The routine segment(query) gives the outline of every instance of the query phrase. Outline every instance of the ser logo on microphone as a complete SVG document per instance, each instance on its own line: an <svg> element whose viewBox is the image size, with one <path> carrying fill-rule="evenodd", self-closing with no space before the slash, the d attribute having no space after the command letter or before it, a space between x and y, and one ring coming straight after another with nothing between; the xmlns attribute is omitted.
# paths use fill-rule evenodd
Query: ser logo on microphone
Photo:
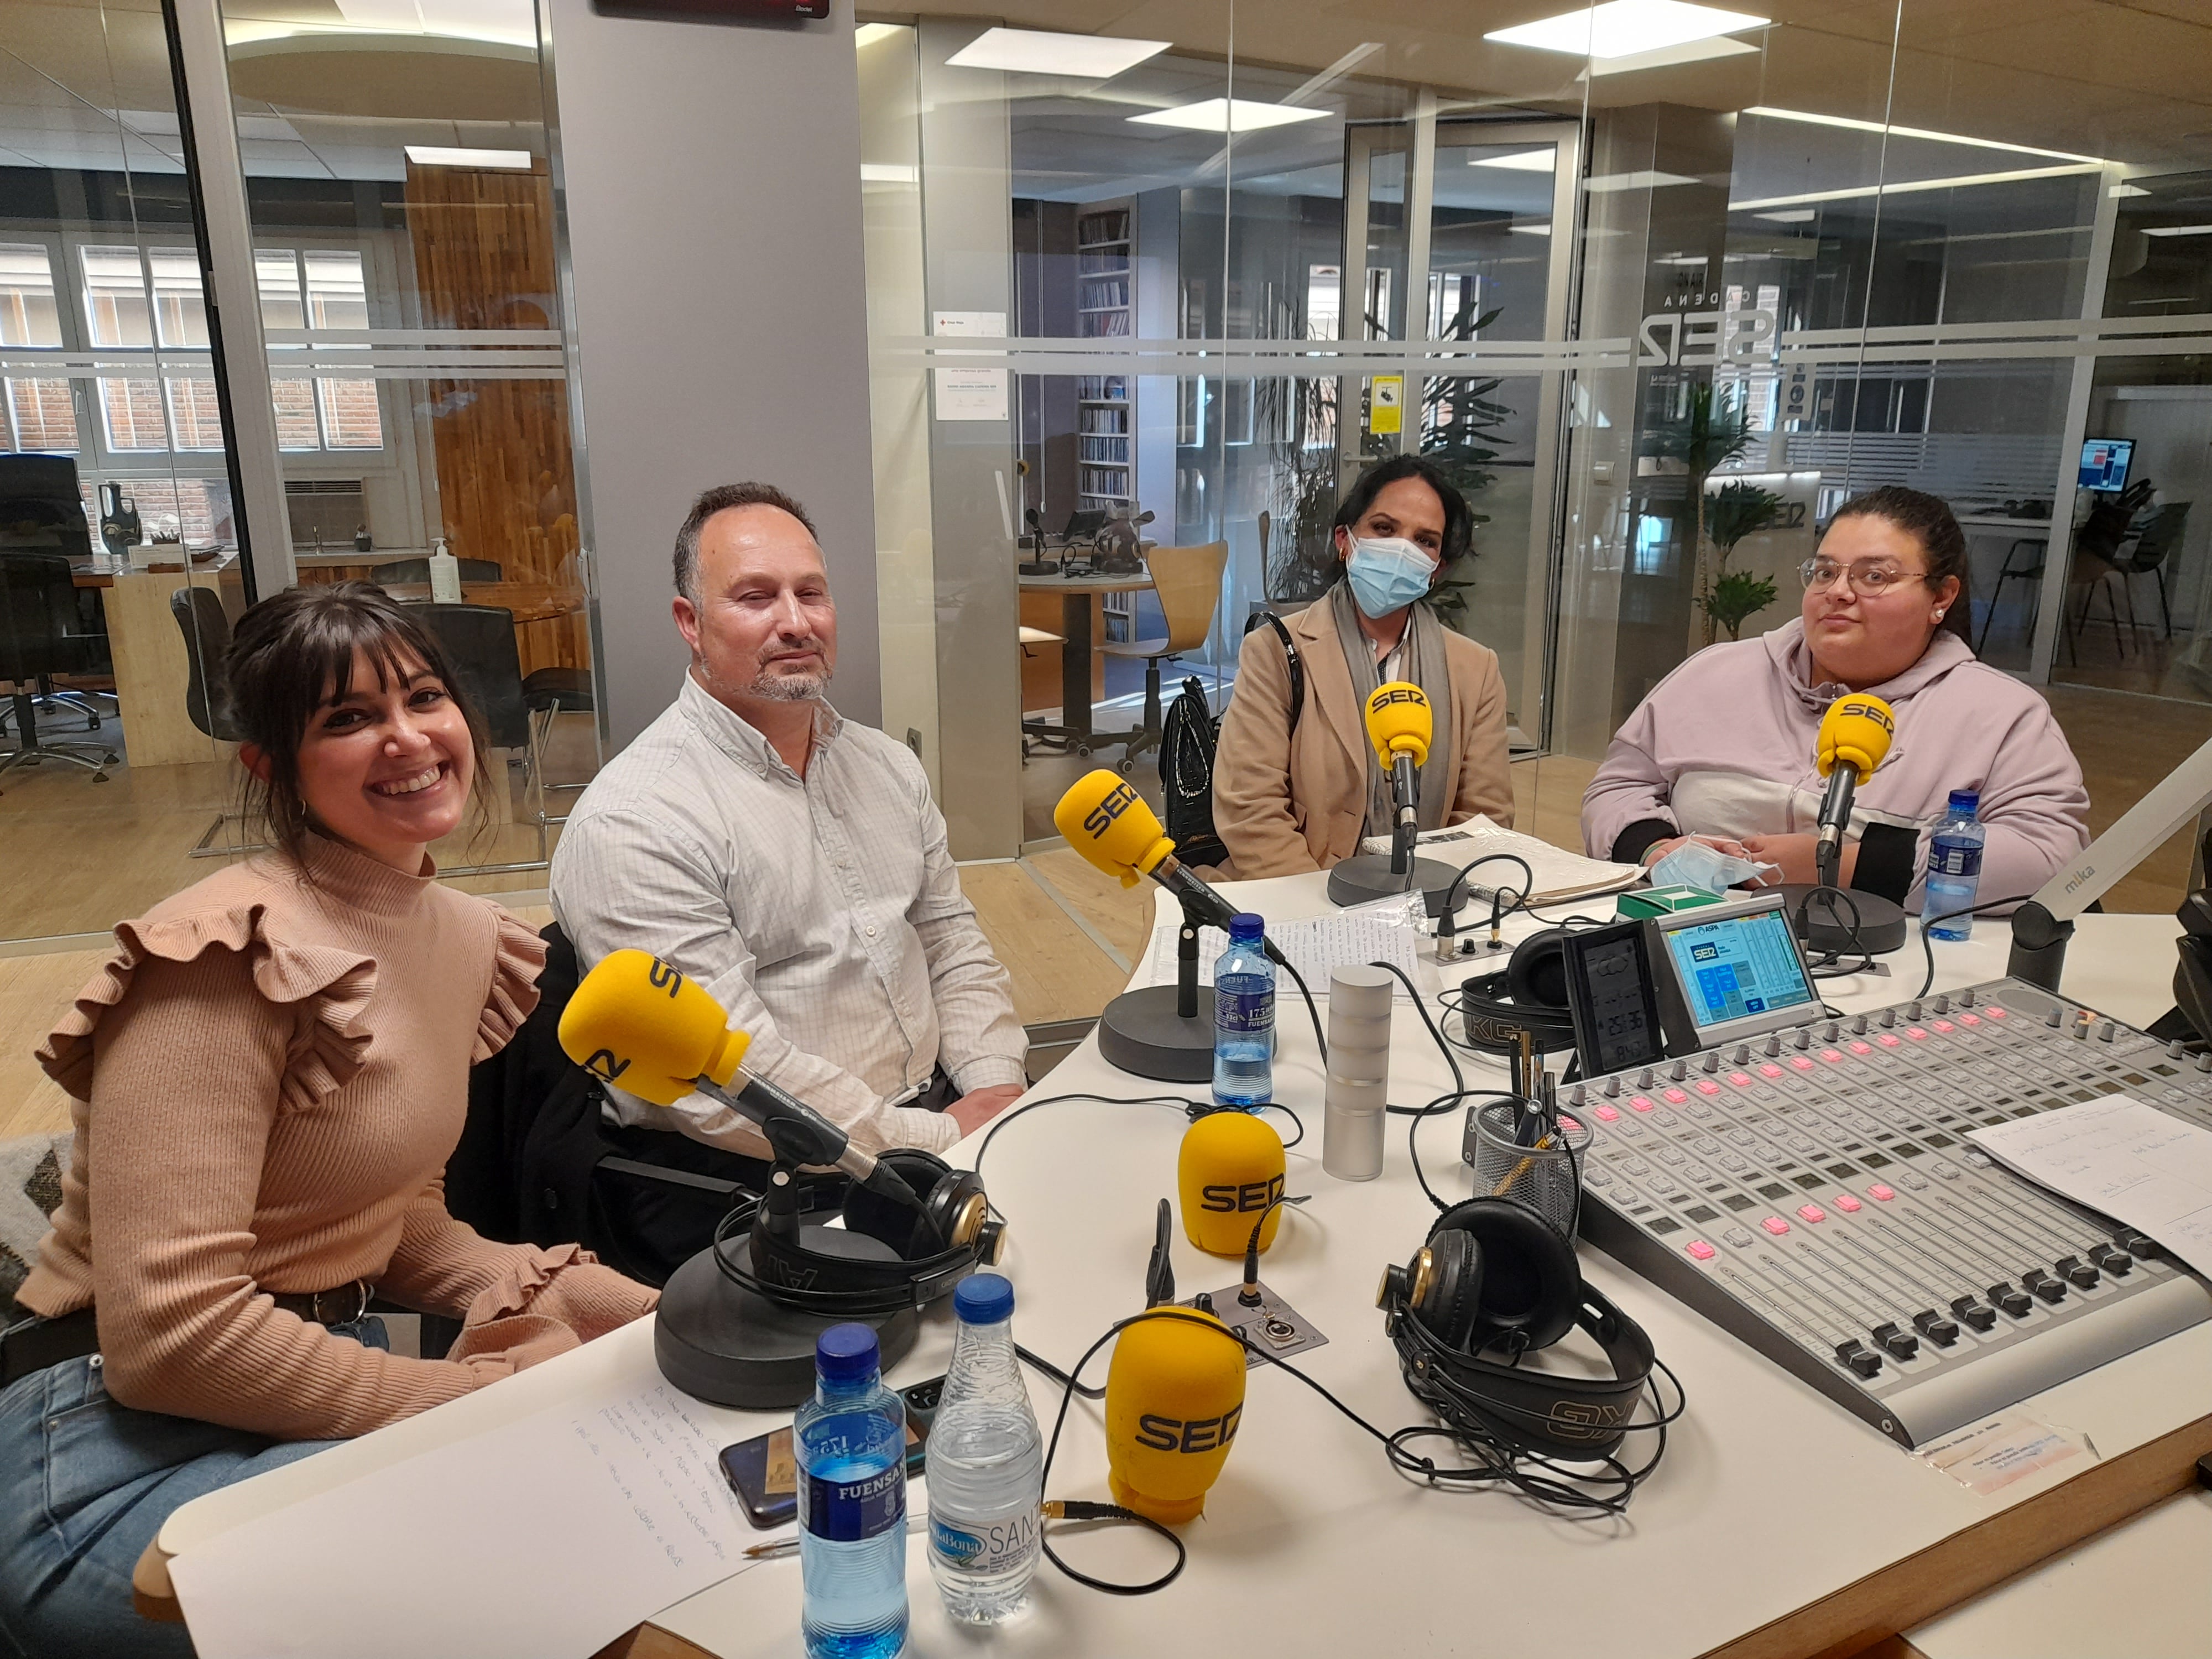
<svg viewBox="0 0 2212 1659"><path fill-rule="evenodd" d="M1219 1416L1187 1420L1152 1413L1139 1415L1135 1439L1139 1444L1161 1452L1201 1453L1219 1450L1233 1442L1243 1408L1241 1403Z"/></svg>
<svg viewBox="0 0 2212 1659"><path fill-rule="evenodd" d="M1083 820L1083 829L1094 838L1103 836L1116 819L1140 799L1131 784L1124 781L1116 785Z"/></svg>
<svg viewBox="0 0 2212 1659"><path fill-rule="evenodd" d="M1266 1182L1210 1185L1201 1188L1201 1207L1204 1211L1224 1213L1262 1212L1282 1197L1285 1177L1278 1174Z"/></svg>
<svg viewBox="0 0 2212 1659"><path fill-rule="evenodd" d="M604 1081L611 1083L618 1079L628 1068L630 1062L617 1057L611 1049L600 1048L582 1063L586 1070Z"/></svg>
<svg viewBox="0 0 2212 1659"><path fill-rule="evenodd" d="M663 959L653 958L648 971L648 981L653 988L658 989L665 988L672 1000L675 999L680 992L684 982L682 973Z"/></svg>
<svg viewBox="0 0 2212 1659"><path fill-rule="evenodd" d="M1372 713L1396 704L1410 704L1425 707L1428 700L1419 689L1409 685L1381 688L1370 700L1368 706Z"/></svg>

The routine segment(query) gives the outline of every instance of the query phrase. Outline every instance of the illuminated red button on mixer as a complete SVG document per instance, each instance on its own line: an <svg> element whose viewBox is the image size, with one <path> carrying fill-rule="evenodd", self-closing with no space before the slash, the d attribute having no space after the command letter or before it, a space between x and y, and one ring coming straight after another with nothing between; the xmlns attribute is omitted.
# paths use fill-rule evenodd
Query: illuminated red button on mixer
<svg viewBox="0 0 2212 1659"><path fill-rule="evenodd" d="M1863 1207L1861 1202L1856 1196L1847 1193L1838 1195L1833 1201L1836 1208L1846 1213L1856 1213Z"/></svg>
<svg viewBox="0 0 2212 1659"><path fill-rule="evenodd" d="M1816 1205L1808 1203L1799 1207L1796 1212L1806 1222L1814 1224L1823 1222L1826 1218L1826 1212Z"/></svg>
<svg viewBox="0 0 2212 1659"><path fill-rule="evenodd" d="M1686 1252L1694 1259L1701 1261L1712 1259L1717 1253L1713 1246L1703 1240L1694 1240L1685 1245Z"/></svg>
<svg viewBox="0 0 2212 1659"><path fill-rule="evenodd" d="M1656 1103L1647 1097L1638 1096L1632 1097L1629 1103L1632 1109L1639 1113L1649 1113L1656 1109Z"/></svg>
<svg viewBox="0 0 2212 1659"><path fill-rule="evenodd" d="M1874 1183L1868 1190L1869 1195L1878 1201L1887 1202L1894 1199L1896 1194L1893 1188L1884 1183Z"/></svg>
<svg viewBox="0 0 2212 1659"><path fill-rule="evenodd" d="M1600 1105L1595 1108L1595 1115L1599 1120L1608 1123L1618 1121L1620 1115L1618 1109L1607 1105Z"/></svg>
<svg viewBox="0 0 2212 1659"><path fill-rule="evenodd" d="M1771 1234L1778 1237L1788 1233L1790 1230L1790 1224L1778 1216L1771 1216L1763 1219L1759 1224L1765 1231Z"/></svg>

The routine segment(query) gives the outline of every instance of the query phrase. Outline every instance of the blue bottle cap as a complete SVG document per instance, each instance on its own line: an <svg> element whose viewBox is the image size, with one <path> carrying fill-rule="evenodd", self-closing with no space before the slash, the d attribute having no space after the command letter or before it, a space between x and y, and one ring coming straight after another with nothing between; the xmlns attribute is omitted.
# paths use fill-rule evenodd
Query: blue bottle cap
<svg viewBox="0 0 2212 1659"><path fill-rule="evenodd" d="M953 1293L955 1315L963 1322L977 1325L998 1323L1010 1318L1014 1308L1014 1294L1010 1280L999 1273L978 1271L959 1282Z"/></svg>
<svg viewBox="0 0 2212 1659"><path fill-rule="evenodd" d="M1238 913L1232 917L1229 935L1233 943L1259 943L1264 936L1264 918L1255 913Z"/></svg>
<svg viewBox="0 0 2212 1659"><path fill-rule="evenodd" d="M1948 806L1951 812L1970 816L1978 812L1978 793L1974 790L1951 790L1948 796Z"/></svg>
<svg viewBox="0 0 2212 1659"><path fill-rule="evenodd" d="M817 1340L817 1372L823 1381L835 1383L857 1382L879 1370L879 1348L876 1332L866 1324L856 1322L837 1324L823 1332Z"/></svg>

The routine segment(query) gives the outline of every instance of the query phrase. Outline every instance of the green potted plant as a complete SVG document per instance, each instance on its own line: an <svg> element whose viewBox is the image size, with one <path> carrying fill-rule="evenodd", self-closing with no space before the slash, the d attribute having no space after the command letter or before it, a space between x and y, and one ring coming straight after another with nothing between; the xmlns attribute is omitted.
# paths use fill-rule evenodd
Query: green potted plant
<svg viewBox="0 0 2212 1659"><path fill-rule="evenodd" d="M1772 604L1778 593L1777 584L1741 570L1719 574L1702 603L1710 629L1716 623L1726 629L1730 641L1739 640L1741 627L1746 619Z"/></svg>
<svg viewBox="0 0 2212 1659"><path fill-rule="evenodd" d="M1751 446L1748 411L1717 401L1711 384L1693 384L1687 388L1687 416L1674 429L1656 434L1654 453L1681 462L1692 514L1692 544L1698 574L1696 602L1705 613L1705 643L1712 643L1716 618L1709 605L1716 568L1707 556L1705 482L1713 473L1741 457Z"/></svg>
<svg viewBox="0 0 2212 1659"><path fill-rule="evenodd" d="M1709 643L1716 623L1726 628L1731 641L1739 639L1741 623L1774 601L1779 592L1775 583L1728 569L1728 562L1741 539L1778 521L1784 503L1779 495L1748 482L1738 481L1724 484L1705 505L1704 531L1715 552L1711 586L1698 601L1705 613Z"/></svg>

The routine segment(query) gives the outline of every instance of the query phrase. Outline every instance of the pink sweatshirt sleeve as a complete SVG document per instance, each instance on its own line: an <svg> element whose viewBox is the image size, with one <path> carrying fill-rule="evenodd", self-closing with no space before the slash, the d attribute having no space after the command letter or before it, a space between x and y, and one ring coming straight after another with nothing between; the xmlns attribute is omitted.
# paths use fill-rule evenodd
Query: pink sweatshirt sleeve
<svg viewBox="0 0 2212 1659"><path fill-rule="evenodd" d="M1977 901L1983 903L2031 896L2059 867L2088 846L2087 816L2089 800L2078 763L2046 702L2039 696L2026 697L2000 739L1981 787L1978 816L1988 830ZM1909 908L1917 908L1923 890L1930 829L1921 832L1917 881L1908 898Z"/></svg>
<svg viewBox="0 0 2212 1659"><path fill-rule="evenodd" d="M1679 829L1679 822L1668 803L1672 782L1655 757L1658 705L1665 688L1662 684L1637 707L1613 738L1604 759L1584 793L1581 818L1586 854L1609 860L1614 843L1623 830L1640 821L1656 818Z"/></svg>

